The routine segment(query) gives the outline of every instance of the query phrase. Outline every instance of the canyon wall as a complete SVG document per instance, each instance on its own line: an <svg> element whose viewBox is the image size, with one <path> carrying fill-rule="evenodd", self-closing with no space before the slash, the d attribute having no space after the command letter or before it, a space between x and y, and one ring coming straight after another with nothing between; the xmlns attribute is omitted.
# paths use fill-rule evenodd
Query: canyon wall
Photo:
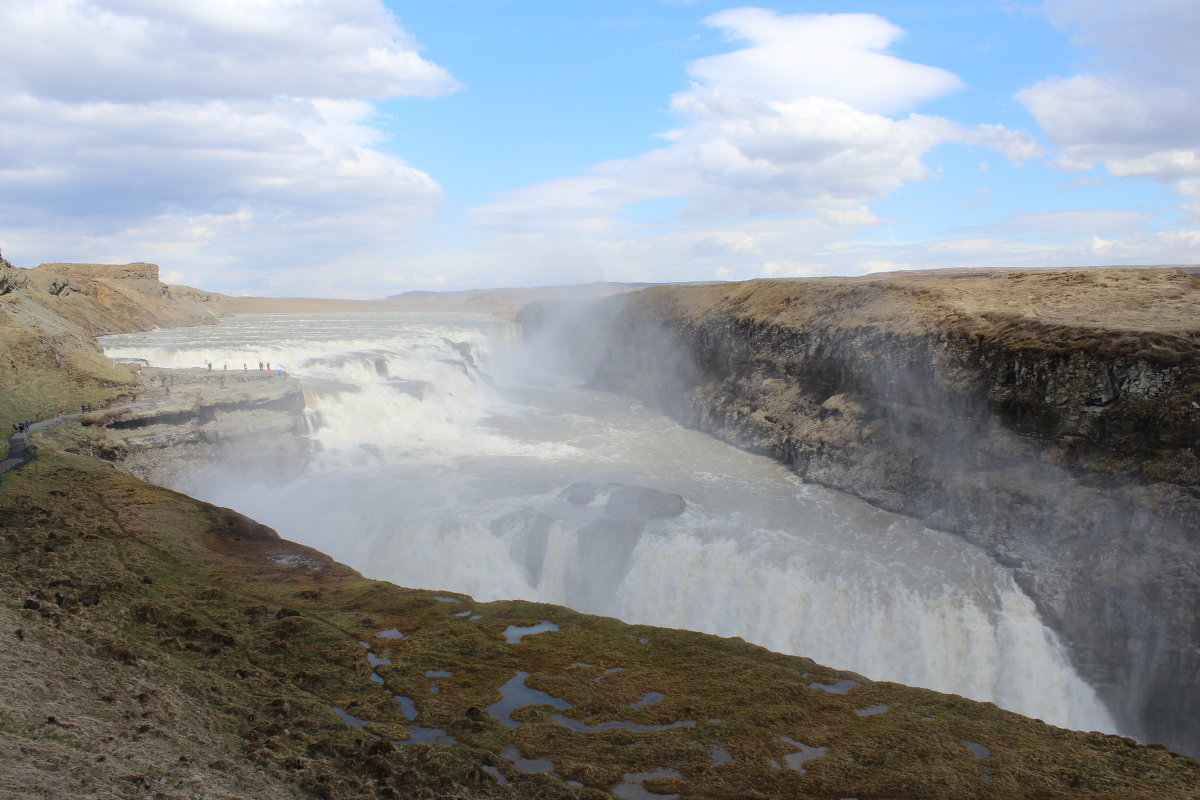
<svg viewBox="0 0 1200 800"><path fill-rule="evenodd" d="M1097 687L1126 732L1192 753L1200 751L1200 467L1195 451L1200 428L1200 296L1197 279L1178 271L1080 270L949 276L933 274L854 279L823 279L659 287L589 305L531 305L520 315L527 332L565 342L594 385L640 398L692 427L784 461L806 480L855 494L883 508L915 517L932 527L957 532L1008 566L1067 645L1081 674Z"/></svg>

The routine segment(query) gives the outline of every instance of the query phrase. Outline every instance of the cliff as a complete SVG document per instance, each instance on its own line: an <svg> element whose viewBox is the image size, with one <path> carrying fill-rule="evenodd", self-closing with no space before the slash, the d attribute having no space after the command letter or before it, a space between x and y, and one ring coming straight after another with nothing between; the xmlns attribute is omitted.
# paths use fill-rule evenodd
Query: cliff
<svg viewBox="0 0 1200 800"><path fill-rule="evenodd" d="M60 407L77 409L81 403L100 405L137 391L140 384L127 368L105 359L94 337L100 335L141 330L164 325L194 325L214 322L225 310L227 298L185 287L168 287L158 281L158 267L147 264L116 265L46 264L34 269L19 269L0 259L0 387L0 422L6 429L11 420L48 417Z"/></svg>
<svg viewBox="0 0 1200 800"><path fill-rule="evenodd" d="M81 420L85 434L71 447L72 451L95 455L147 481L186 489L199 471L206 469L236 470L239 474L272 481L284 480L305 470L312 445L305 439L304 396L298 380L262 371L139 368L137 372L147 387L134 404L85 414Z"/></svg>
<svg viewBox="0 0 1200 800"><path fill-rule="evenodd" d="M1081 674L1097 687L1127 732L1200 753L1200 487L1196 450L1200 424L1200 281L1184 272L1114 269L769 281L701 286L663 286L589 307L531 306L520 317L527 327L573 344L595 385L638 397L682 421L743 447L779 458L805 478L967 537L1008 566L1067 645Z"/></svg>

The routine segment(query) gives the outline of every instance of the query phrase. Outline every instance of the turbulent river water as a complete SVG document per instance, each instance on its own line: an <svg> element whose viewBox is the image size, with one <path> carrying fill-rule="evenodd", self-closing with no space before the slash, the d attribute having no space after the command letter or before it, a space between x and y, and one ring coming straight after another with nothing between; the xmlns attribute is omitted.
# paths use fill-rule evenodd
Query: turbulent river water
<svg viewBox="0 0 1200 800"><path fill-rule="evenodd" d="M524 347L518 326L485 315L357 314L241 315L211 326L106 337L102 342L109 356L146 358L155 367L256 368L262 360L301 379L316 454L303 474L278 485L202 464L174 487L214 503L232 507L371 576L407 586L463 592L482 600L518 598L564 605L629 621L733 636L867 676L961 694L1067 727L1114 731L1114 722L1007 571L955 536L926 529L913 520L880 511L850 496L803 483L782 466L680 426L629 399L587 389L579 382L545 372L545 351ZM641 489L680 494L687 506L656 514L625 513L617 501L629 498L635 510L666 496Z"/></svg>

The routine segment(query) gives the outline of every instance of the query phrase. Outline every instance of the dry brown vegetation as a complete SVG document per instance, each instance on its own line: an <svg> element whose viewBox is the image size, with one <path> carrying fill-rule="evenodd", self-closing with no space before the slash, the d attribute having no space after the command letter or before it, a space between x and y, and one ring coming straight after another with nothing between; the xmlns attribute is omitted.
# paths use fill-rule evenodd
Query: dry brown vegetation
<svg viewBox="0 0 1200 800"><path fill-rule="evenodd" d="M651 287L641 296L669 316L702 318L712 313L729 313L761 323L796 328L817 323L828 330L872 326L884 332L975 335L989 338L1004 346L1050 348L1100 347L1119 354L1171 358L1174 350L1193 349L1200 340L1200 278L1181 270L1108 268L1083 270L940 273L898 273L857 278L829 278L751 281L729 284Z"/></svg>

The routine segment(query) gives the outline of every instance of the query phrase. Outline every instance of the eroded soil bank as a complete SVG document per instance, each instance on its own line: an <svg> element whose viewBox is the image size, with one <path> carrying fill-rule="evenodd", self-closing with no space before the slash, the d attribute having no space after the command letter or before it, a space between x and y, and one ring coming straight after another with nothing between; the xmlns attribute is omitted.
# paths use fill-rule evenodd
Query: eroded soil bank
<svg viewBox="0 0 1200 800"><path fill-rule="evenodd" d="M1200 462L1195 454L1200 424L1200 280L1181 271L1109 269L943 276L936 274L653 287L635 295L587 304L534 304L520 318L528 330L570 344L594 385L635 396L689 424L746 448L780 457L805 479L853 494L941 529L960 533L1012 568L1051 626L1065 639L1083 676L1097 686L1126 730L1194 752L1200 751L1200 547Z"/></svg>

